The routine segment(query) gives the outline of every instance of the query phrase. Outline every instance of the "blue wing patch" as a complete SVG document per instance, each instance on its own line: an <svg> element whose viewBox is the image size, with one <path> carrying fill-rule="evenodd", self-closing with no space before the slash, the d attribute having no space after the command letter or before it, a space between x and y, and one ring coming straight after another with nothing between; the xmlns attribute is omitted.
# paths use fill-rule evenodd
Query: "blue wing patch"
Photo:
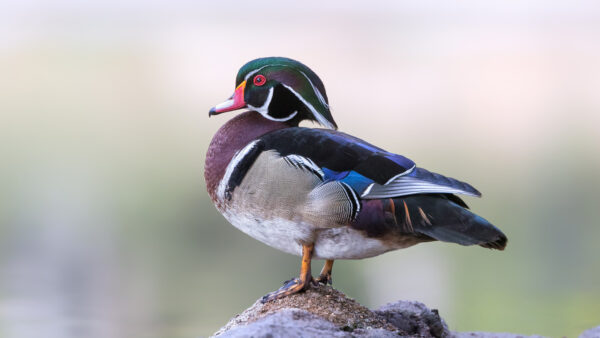
<svg viewBox="0 0 600 338"><path fill-rule="evenodd" d="M350 171L338 172L331 170L327 168L322 168L322 170L325 174L325 181L339 181L344 183L353 189L359 195L369 187L374 181L354 171Z"/></svg>

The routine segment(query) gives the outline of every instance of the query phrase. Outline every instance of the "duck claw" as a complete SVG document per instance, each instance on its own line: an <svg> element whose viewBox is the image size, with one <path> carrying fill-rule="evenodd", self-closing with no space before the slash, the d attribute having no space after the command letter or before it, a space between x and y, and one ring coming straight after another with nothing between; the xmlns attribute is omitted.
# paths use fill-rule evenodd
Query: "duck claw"
<svg viewBox="0 0 600 338"><path fill-rule="evenodd" d="M262 297L261 302L263 304L270 301L288 296L289 295L300 292L304 290L308 287L310 283L306 281L304 281L299 278L295 278L286 282L281 288Z"/></svg>
<svg viewBox="0 0 600 338"><path fill-rule="evenodd" d="M312 280L317 285L321 284L324 285L332 285L332 279L331 274L326 274L328 275L321 275L317 278Z"/></svg>

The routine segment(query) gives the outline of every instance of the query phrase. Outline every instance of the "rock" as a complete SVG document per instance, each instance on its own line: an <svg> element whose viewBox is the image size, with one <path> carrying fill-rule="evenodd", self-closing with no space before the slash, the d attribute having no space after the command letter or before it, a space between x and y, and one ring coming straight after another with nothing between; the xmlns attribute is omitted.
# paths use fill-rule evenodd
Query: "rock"
<svg viewBox="0 0 600 338"><path fill-rule="evenodd" d="M437 310L430 310L423 304L418 302L398 301L398 302L387 304L374 311L401 331L411 335L417 335L421 337L443 337L448 336L449 331L445 322L441 319Z"/></svg>
<svg viewBox="0 0 600 338"><path fill-rule="evenodd" d="M530 336L517 334L507 333L500 333L478 332L454 332L452 335L453 338L545 338L542 336L536 335Z"/></svg>
<svg viewBox="0 0 600 338"><path fill-rule="evenodd" d="M593 328L586 331L582 333L579 337L580 338L596 338L600 337L600 326Z"/></svg>
<svg viewBox="0 0 600 338"><path fill-rule="evenodd" d="M400 337L404 336L435 337L451 337L450 331L435 309L431 310L421 303L401 301L385 305L376 311L372 311L329 286L322 286L312 287L305 292L293 295L263 304L258 300L249 308L229 321L225 326L215 333L213 337L265 337L306 337Z"/></svg>
<svg viewBox="0 0 600 338"><path fill-rule="evenodd" d="M305 292L293 295L263 304L258 300L252 306L233 318L212 336L222 338L243 337L266 338L291 337L309 338L318 337L353 337L357 338L416 337L491 338L537 338L542 336L529 336L507 333L467 332L451 332L437 310L427 308L423 303L403 301L387 304L374 311L365 307L329 286L320 285L309 289ZM600 338L600 326L584 332L579 338Z"/></svg>
<svg viewBox="0 0 600 338"><path fill-rule="evenodd" d="M220 338L243 337L330 337L398 337L398 335L390 331L383 329L356 329L350 332L305 310L291 309L283 309L278 312L266 316L248 325L242 326L236 326L218 335Z"/></svg>

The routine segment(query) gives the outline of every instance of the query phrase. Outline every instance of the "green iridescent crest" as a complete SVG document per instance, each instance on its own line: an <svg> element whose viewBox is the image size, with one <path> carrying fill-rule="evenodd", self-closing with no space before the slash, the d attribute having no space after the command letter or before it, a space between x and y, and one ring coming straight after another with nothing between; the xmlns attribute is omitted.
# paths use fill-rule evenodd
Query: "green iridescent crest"
<svg viewBox="0 0 600 338"><path fill-rule="evenodd" d="M240 85L243 81L246 81L247 95L252 96L253 92L258 94L258 88L253 88L253 81L256 76L261 75L265 77L267 81L264 88L261 83L254 86L260 85L263 93L262 98L263 102L271 99L272 93L265 92L265 87L272 91L280 85L286 88L290 92L301 102L307 112L299 119L307 119L315 121L328 128L337 129L337 126L331 115L327 98L324 86L322 82L312 70L300 62L288 58L278 57L268 57L254 60L249 62L242 67L239 71L236 78L236 87ZM277 112L270 112L269 115L273 116ZM271 102L266 102L267 106Z"/></svg>

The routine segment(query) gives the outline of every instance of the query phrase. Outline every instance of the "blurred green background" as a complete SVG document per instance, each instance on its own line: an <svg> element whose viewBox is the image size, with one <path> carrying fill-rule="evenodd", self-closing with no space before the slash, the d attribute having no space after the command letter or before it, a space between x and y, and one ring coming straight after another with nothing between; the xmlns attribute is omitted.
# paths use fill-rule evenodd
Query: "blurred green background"
<svg viewBox="0 0 600 338"><path fill-rule="evenodd" d="M484 199L466 198L473 209L503 229L510 239L506 252L437 243L425 244L362 261L337 261L334 267L334 286L371 308L400 299L420 301L440 311L452 330L499 331L572 337L600 323L600 177L600 5L597 1L449 2L351 1L286 3L278 1L123 1L27 0L0 3L0 337L194 337L209 335L257 299L298 273L299 259L265 246L233 228L216 212L205 191L203 172L205 149L216 130L236 113L207 119L208 109L231 95L237 70L245 62L260 56L288 56L302 61L318 73L326 85L332 111L340 129L414 159L420 166L470 182L484 193Z"/></svg>

